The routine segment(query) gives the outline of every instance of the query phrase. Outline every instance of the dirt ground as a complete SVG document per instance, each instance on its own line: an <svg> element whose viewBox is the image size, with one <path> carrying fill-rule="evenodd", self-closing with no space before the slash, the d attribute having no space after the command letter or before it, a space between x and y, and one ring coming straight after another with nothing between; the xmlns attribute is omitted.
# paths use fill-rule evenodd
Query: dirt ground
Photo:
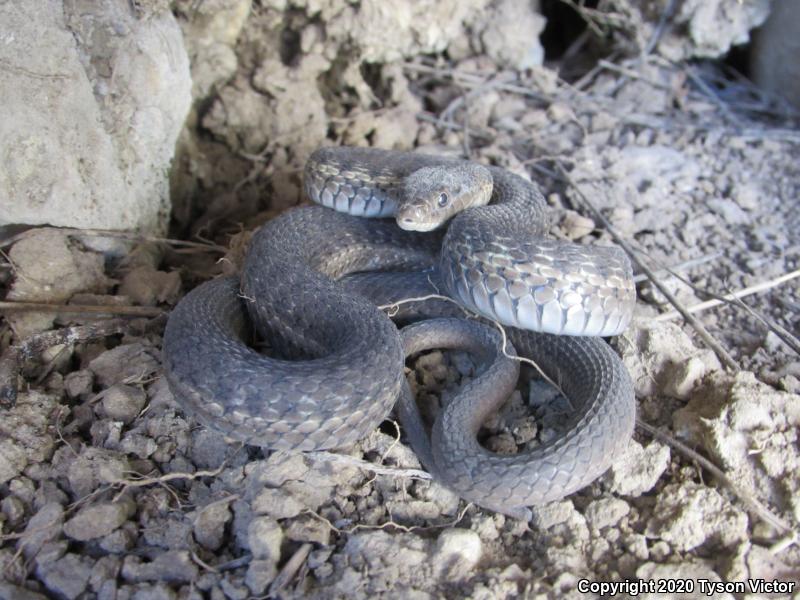
<svg viewBox="0 0 800 600"><path fill-rule="evenodd" d="M800 346L800 219L798 215L800 139L795 112L761 94L722 65L710 62L672 62L653 54L596 61L596 47L578 47L581 59L596 65L577 76L559 77L556 63L519 72L499 69L485 55L431 56L339 73L349 84L338 89L323 80L312 49L297 63L268 70L257 59L265 12L250 15L235 46L236 70L224 83L210 83L183 136L173 178L174 240L102 239L86 233L31 229L5 248L6 267L0 272L10 300L23 300L45 290L51 302L112 306L115 320L34 312L11 313L0 328L0 374L7 375L9 346L38 332L66 326L20 350L23 365L17 399L0 420L0 598L231 599L274 597L530 598L597 597L698 597L716 583L762 580L800 582L797 523L800 518ZM161 373L160 350L165 314L192 286L221 272L234 272L254 226L301 201L299 171L308 152L321 143L417 148L503 166L540 184L551 207L553 235L587 244L624 242L637 266L639 300L632 328L612 342L635 381L639 425L627 451L603 477L573 496L539 508L527 524L467 504L424 474L393 419L350 449L290 456L233 443L201 426L175 402ZM511 453L554 434L562 408L550 388L528 375L505 409L484 427L487 446ZM475 369L465 354L433 352L418 358L411 376L428 397L450 392ZM757 292L695 311L695 325L671 311L758 287ZM714 598L762 598L756 589L720 585ZM641 581L655 589L582 587ZM265 96L278 124L254 109ZM316 92L305 95L302 70L310 69ZM293 89L291 103L273 89Z"/></svg>

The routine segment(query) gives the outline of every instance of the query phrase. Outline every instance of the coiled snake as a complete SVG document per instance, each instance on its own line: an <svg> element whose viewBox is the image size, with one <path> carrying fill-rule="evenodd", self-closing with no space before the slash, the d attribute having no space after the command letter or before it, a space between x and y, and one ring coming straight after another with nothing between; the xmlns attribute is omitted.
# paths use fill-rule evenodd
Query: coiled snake
<svg viewBox="0 0 800 600"><path fill-rule="evenodd" d="M164 366L176 398L204 424L242 441L274 449L303 451L350 445L366 435L388 415L396 401L404 429L425 467L462 496L490 509L525 518L530 513L523 507L559 498L589 483L606 469L633 432L634 402L631 380L617 355L597 336L617 335L628 325L635 299L630 266L622 250L612 247L582 246L546 238L545 202L535 185L502 169L421 154L354 148L327 148L316 151L306 164L305 183L309 198L323 205L291 209L264 225L252 238L240 279L227 277L207 282L188 293L170 315L164 338ZM512 357L514 348L560 385L575 410L558 438L511 457L486 451L475 439L482 420L509 396L520 366ZM483 371L444 408L428 434L403 377L404 355L433 347L467 349L487 363ZM391 321L376 305L428 293L438 288L469 309L506 326L510 343L504 353L498 329L463 319L438 319L411 324L399 333ZM246 340L252 326L269 347L263 353L252 349ZM445 233L424 233L451 217ZM396 216L396 220L355 218L345 211L361 217Z"/></svg>

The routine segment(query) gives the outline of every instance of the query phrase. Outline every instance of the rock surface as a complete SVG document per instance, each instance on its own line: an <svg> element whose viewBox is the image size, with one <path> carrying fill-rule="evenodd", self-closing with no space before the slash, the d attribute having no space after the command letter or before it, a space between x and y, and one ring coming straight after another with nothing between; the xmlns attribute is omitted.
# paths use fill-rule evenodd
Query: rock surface
<svg viewBox="0 0 800 600"><path fill-rule="evenodd" d="M83 228L136 229L148 232L165 232L170 208L167 177L176 140L190 105L189 63L177 23L167 10L139 16L131 4L120 0L44 0L33 2L14 0L0 5L0 35L6 42L0 46L0 87L3 91L4 118L0 122L0 195L5 198L0 214L0 224L46 224Z"/></svg>

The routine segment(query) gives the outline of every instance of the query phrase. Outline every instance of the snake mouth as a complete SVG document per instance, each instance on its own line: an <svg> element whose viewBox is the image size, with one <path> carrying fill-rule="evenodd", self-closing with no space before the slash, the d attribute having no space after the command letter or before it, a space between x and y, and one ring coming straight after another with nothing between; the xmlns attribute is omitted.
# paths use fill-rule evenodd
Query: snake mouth
<svg viewBox="0 0 800 600"><path fill-rule="evenodd" d="M418 220L411 217L403 217L397 214L396 221L398 226L402 229L407 231L428 232L437 228L440 224Z"/></svg>

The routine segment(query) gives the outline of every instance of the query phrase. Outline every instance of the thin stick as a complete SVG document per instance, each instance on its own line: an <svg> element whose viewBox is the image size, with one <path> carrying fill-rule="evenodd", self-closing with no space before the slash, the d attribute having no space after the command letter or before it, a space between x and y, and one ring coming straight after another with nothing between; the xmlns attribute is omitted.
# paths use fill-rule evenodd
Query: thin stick
<svg viewBox="0 0 800 600"><path fill-rule="evenodd" d="M410 478L424 480L432 480L431 474L425 471L417 469L403 469L386 467L345 455L337 454L325 451L306 452L305 455L314 460L336 463L361 469L380 475L385 475L400 478Z"/></svg>
<svg viewBox="0 0 800 600"><path fill-rule="evenodd" d="M25 361L53 346L61 344L71 344L122 333L127 330L128 324L120 319L93 323L89 325L75 326L32 335L19 343L9 347L0 359L0 405L11 405L17 400L18 371Z"/></svg>
<svg viewBox="0 0 800 600"><path fill-rule="evenodd" d="M155 307L122 305L118 306L112 305L69 305L34 302L0 301L0 312L44 312L62 314L96 314L129 317L156 317L164 314L165 310Z"/></svg>
<svg viewBox="0 0 800 600"><path fill-rule="evenodd" d="M297 550L282 568L270 586L269 591L269 597L275 597L278 592L289 584L297 572L307 559L313 546L310 542L306 542Z"/></svg>
<svg viewBox="0 0 800 600"><path fill-rule="evenodd" d="M717 299L713 299L695 304L684 308L684 311L688 313L694 313L725 304L732 301L776 287L784 283L800 276L800 269L783 275L774 279L759 283L742 289L735 292L726 294ZM669 321L683 315L683 313L676 311L671 311L657 316L653 320L657 322Z"/></svg>
<svg viewBox="0 0 800 600"><path fill-rule="evenodd" d="M61 232L67 235L81 235L101 237L112 237L134 241L147 242L166 243L175 246L198 248L205 250L211 250L226 253L228 248L211 243L206 242L202 243L140 234L130 232L113 230L91 229L61 228L46 228ZM0 247L5 247L9 246L39 230L39 228L28 230L0 241Z"/></svg>
<svg viewBox="0 0 800 600"><path fill-rule="evenodd" d="M717 355L728 368L735 370L741 370L738 364L733 358L694 316L690 314L670 291L656 277L652 270L639 259L634 250L616 231L611 224L588 197L577 185L567 172L562 163L557 161L557 168L575 190L580 200L594 215L596 219L602 223L617 243L623 248L630 258L652 282L654 285L696 331L701 338Z"/></svg>
<svg viewBox="0 0 800 600"><path fill-rule="evenodd" d="M654 272L654 275L662 278L668 275L673 275L677 277L676 272L689 269L712 261L722 256L722 252L716 252L695 259L691 259L670 267L664 267ZM633 280L635 284L648 280L647 275L643 274L634 276Z"/></svg>
<svg viewBox="0 0 800 600"><path fill-rule="evenodd" d="M740 488L718 467L708 459L684 444L645 422L637 418L636 425L657 439L671 446L690 459L697 462L725 484L739 498L765 522L783 534L791 533L797 535L790 525L772 512L753 496Z"/></svg>

